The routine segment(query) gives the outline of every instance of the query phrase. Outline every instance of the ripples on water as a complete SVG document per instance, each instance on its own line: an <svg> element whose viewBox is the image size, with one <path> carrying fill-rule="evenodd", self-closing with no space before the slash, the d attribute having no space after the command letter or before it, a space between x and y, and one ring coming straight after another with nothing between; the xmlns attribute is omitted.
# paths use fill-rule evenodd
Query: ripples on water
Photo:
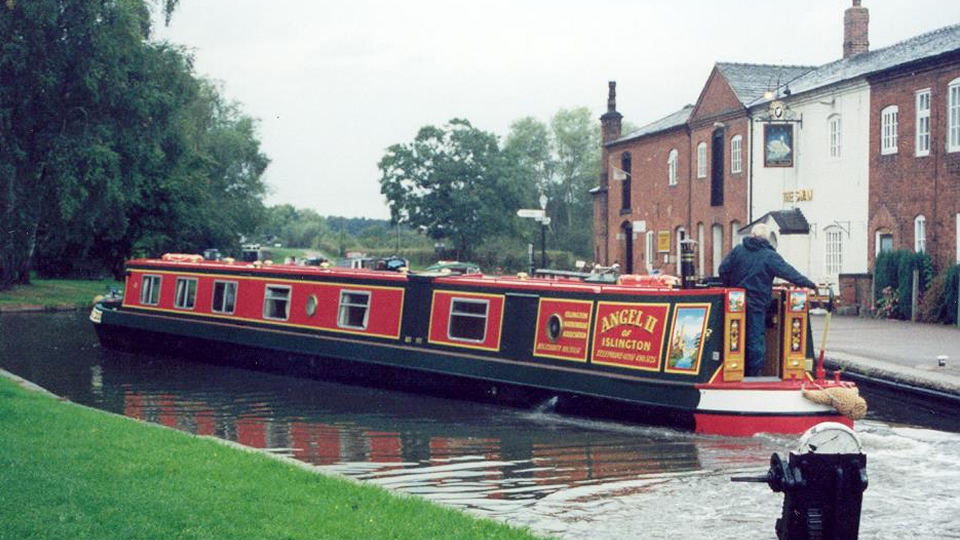
<svg viewBox="0 0 960 540"><path fill-rule="evenodd" d="M763 484L730 483L730 476L764 475L772 452L784 453L797 445L794 437L762 436L746 439L702 436L666 429L553 415L550 402L529 411L280 376L102 350L82 314L0 316L0 366L73 400L196 434L223 438L313 464L321 471L341 474L563 538L770 538L783 501ZM960 435L870 421L856 425L868 458L869 487L864 496L861 538L960 538L960 520L956 511L960 495Z"/></svg>

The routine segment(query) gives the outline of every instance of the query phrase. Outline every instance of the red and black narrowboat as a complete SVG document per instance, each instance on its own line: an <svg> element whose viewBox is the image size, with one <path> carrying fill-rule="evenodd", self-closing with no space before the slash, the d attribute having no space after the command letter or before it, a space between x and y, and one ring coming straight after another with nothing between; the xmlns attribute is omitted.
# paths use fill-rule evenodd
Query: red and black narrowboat
<svg viewBox="0 0 960 540"><path fill-rule="evenodd" d="M815 382L825 389L847 383L813 378L813 348L810 342L808 290L776 289L778 311L768 332L768 358L764 377L744 379L745 291L719 287L677 288L675 277L623 276L607 282L557 277L461 275L205 260L200 256L170 254L158 259L141 259L128 262L123 296L98 301L90 317L103 344L186 354L202 360L289 373L379 384L402 389L423 389L452 396L529 403L557 396L562 407L682 427L705 433L745 436L760 432L799 433L824 420L852 423L830 407L804 398L804 386Z"/></svg>

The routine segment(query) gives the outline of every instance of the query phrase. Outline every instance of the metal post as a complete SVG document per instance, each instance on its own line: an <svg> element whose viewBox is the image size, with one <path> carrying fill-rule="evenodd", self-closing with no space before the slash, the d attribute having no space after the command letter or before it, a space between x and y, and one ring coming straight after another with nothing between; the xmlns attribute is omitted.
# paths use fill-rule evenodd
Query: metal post
<svg viewBox="0 0 960 540"><path fill-rule="evenodd" d="M958 282L957 293L958 291L957 300L957 312L956 323L959 328L960 326L960 272L958 272Z"/></svg>
<svg viewBox="0 0 960 540"><path fill-rule="evenodd" d="M542 220L540 224L541 226L541 268L546 268L545 242L545 235L546 227Z"/></svg>

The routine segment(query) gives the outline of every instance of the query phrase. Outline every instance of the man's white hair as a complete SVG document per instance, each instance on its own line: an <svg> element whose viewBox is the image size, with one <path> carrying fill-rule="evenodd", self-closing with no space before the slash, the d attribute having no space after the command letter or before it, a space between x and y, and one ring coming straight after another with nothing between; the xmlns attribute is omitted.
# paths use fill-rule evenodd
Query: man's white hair
<svg viewBox="0 0 960 540"><path fill-rule="evenodd" d="M751 236L769 241L770 235L770 231L769 226L764 223L759 223L754 225L751 231Z"/></svg>

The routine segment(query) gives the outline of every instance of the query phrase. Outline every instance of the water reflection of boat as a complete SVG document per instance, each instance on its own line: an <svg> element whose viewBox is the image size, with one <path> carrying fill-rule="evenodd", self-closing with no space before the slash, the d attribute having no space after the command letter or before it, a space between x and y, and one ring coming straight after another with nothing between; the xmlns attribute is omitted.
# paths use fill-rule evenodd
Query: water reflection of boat
<svg viewBox="0 0 960 540"><path fill-rule="evenodd" d="M442 393L451 396L529 404L558 394L561 405L649 422L676 425L709 433L748 435L762 431L799 433L821 420L842 420L833 409L803 399L800 386L811 379L807 311L804 291L780 292L781 315L767 367L771 378L743 378L743 291L716 287L679 289L663 277L625 276L619 282L474 275L414 274L353 269L200 260L200 256L167 256L128 262L124 296L100 301L90 315L102 343L176 352L207 361Z"/></svg>

